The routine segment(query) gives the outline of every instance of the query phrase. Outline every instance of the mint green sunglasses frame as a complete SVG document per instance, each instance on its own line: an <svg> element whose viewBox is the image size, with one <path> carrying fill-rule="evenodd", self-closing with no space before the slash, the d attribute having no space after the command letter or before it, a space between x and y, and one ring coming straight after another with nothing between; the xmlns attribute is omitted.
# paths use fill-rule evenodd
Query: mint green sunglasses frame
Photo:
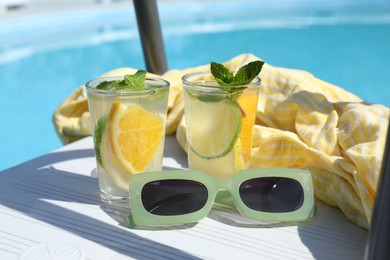
<svg viewBox="0 0 390 260"><path fill-rule="evenodd" d="M229 191L234 202L234 205L241 214L253 220L279 222L306 220L314 215L314 202L313 187L311 175L307 170L286 168L254 168L252 169L244 170L240 172L228 179L217 179L201 171L195 170L167 170L152 172L148 172L131 175L129 182L129 196L131 213L125 220L129 227L142 226L157 226L181 224L185 224L197 222L208 215L214 203L220 203L227 198L225 190ZM162 180L189 180L198 182L204 185L207 189L208 193L208 197L204 206L197 211L188 214L164 216L150 213L145 209L142 202L141 193L143 188L147 183ZM240 185L245 181L256 178L263 178L266 177L280 177L292 179L299 182L303 190L303 202L300 208L294 211L289 212L277 213L263 212L252 209L245 205L240 196L239 191Z"/></svg>

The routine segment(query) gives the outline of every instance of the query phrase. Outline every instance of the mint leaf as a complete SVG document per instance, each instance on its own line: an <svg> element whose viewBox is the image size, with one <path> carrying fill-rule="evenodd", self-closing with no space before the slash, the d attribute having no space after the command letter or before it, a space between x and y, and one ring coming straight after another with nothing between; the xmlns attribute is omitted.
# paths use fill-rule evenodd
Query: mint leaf
<svg viewBox="0 0 390 260"><path fill-rule="evenodd" d="M118 80L113 80L115 81L106 81L102 82L96 87L97 89L106 90L121 88L121 84L120 82L122 81Z"/></svg>
<svg viewBox="0 0 390 260"><path fill-rule="evenodd" d="M234 83L237 85L245 85L250 83L260 72L264 63L263 61L257 60L259 61L254 61L247 64L241 67L236 74L234 78Z"/></svg>
<svg viewBox="0 0 390 260"><path fill-rule="evenodd" d="M211 72L217 81L219 85L223 85L230 84L233 82L234 78L233 74L223 65L215 62L211 62L210 67Z"/></svg>
<svg viewBox="0 0 390 260"><path fill-rule="evenodd" d="M223 86L227 84L223 81L223 80L219 78L215 78L215 79L219 86Z"/></svg>
<svg viewBox="0 0 390 260"><path fill-rule="evenodd" d="M143 90L147 72L143 70L139 70L133 75L125 75L123 80L119 80L107 81L102 82L96 87L97 89L106 90L113 90L128 89Z"/></svg>
<svg viewBox="0 0 390 260"><path fill-rule="evenodd" d="M139 70L133 75L125 75L124 78L125 88L133 88L137 90L143 90L144 88L144 83L146 78L146 74L147 72L143 70Z"/></svg>

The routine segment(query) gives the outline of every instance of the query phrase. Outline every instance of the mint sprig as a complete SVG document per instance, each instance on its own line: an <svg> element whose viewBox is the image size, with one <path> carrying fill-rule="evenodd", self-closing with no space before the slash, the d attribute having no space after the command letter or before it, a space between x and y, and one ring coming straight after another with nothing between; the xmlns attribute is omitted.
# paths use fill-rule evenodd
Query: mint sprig
<svg viewBox="0 0 390 260"><path fill-rule="evenodd" d="M144 84L146 77L147 72L143 70L139 70L133 75L125 75L123 80L119 80L107 81L102 82L96 87L97 89L106 90L111 90L116 89L114 90L129 89L140 90L144 90Z"/></svg>
<svg viewBox="0 0 390 260"><path fill-rule="evenodd" d="M237 101L238 97L242 94L243 90L246 89L248 84L251 83L254 78L258 76L264 64L263 61L258 60L249 63L239 68L239 69L235 75L231 72L222 64L214 62L210 62L210 68L211 72L219 86L221 90L232 94L229 98L240 110L241 113L245 118L246 114L244 110Z"/></svg>
<svg viewBox="0 0 390 260"><path fill-rule="evenodd" d="M221 87L222 90L229 92L234 92L247 88L243 85L249 84L260 72L264 64L263 61L258 60L249 63L243 66L239 69L235 75L231 72L224 65L215 62L211 62L210 67L211 72L217 82Z"/></svg>

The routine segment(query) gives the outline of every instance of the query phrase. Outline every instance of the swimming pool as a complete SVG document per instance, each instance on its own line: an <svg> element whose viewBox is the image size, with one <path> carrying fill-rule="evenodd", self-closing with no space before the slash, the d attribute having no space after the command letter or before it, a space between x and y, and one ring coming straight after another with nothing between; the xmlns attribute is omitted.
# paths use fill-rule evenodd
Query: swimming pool
<svg viewBox="0 0 390 260"><path fill-rule="evenodd" d="M293 1L289 1L290 5L281 10L265 2L247 1L217 1L206 4L172 3L168 1L160 4L160 13L169 68L181 69L215 61L222 62L242 53L252 53L273 65L307 70L320 78L349 90L367 101L389 105L390 94L388 90L390 59L390 5L385 1L354 1L354 8L337 4L344 1L322 1L328 5L310 7L303 5L304 1L294 1L301 4L294 7ZM0 118L1 127L0 134L0 170L7 168L62 146L51 122L52 113L62 100L81 84L109 70L124 66L138 68L145 67L134 14L129 10L118 9L81 11L28 17L0 21L0 81L2 86ZM369 9L364 3L370 3Z"/></svg>

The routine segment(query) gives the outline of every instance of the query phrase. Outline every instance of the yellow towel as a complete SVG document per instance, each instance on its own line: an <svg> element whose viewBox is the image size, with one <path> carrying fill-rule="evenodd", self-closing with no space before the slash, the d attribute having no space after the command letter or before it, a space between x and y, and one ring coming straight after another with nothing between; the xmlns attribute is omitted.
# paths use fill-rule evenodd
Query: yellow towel
<svg viewBox="0 0 390 260"><path fill-rule="evenodd" d="M309 73L304 71L274 67L266 63L260 75L262 80L258 104L257 115L253 141L251 167L304 167L312 172L316 196L327 203L340 208L349 219L364 228L369 227L384 148L389 118L389 108L376 104L366 104L354 95L338 87L320 80ZM91 134L87 102L84 87L80 86L55 111L53 120L61 140L66 143ZM167 134L176 134L177 140L185 150L186 146L181 76L192 71L208 70L209 66L205 65L180 71L172 70L162 75L171 85L168 108L167 127ZM260 58L250 54L243 54L224 63L230 70L234 70L249 62ZM119 75L134 73L134 69L124 68L109 72L105 75Z"/></svg>

